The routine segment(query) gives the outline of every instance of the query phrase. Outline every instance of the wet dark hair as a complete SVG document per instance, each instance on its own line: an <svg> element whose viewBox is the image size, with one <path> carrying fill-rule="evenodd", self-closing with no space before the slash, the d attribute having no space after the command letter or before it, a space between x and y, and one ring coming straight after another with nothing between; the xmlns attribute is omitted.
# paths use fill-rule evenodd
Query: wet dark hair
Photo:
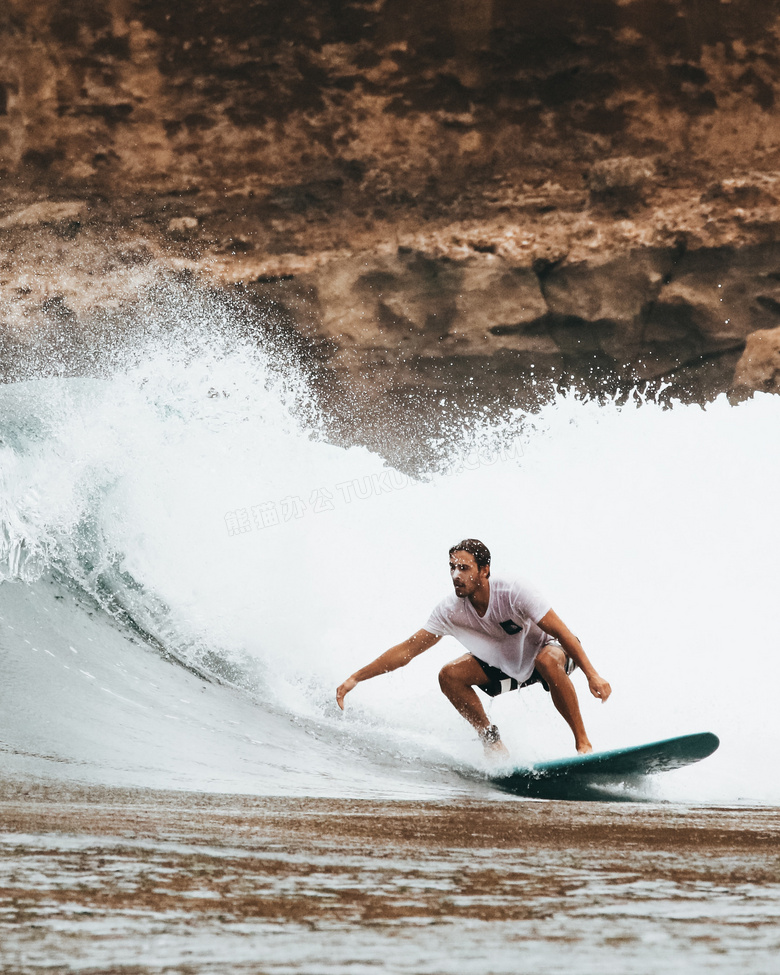
<svg viewBox="0 0 780 975"><path fill-rule="evenodd" d="M452 546L449 550L449 554L451 557L455 551L465 551L474 557L478 568L490 566L491 560L491 555L489 549L479 539L468 538Z"/></svg>

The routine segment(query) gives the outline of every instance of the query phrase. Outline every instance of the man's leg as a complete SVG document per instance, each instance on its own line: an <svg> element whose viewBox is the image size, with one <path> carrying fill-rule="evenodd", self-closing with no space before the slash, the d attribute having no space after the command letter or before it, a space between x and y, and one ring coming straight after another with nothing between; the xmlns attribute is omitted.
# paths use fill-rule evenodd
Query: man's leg
<svg viewBox="0 0 780 975"><path fill-rule="evenodd" d="M472 655L467 653L444 666L439 675L439 683L443 692L457 710L477 731L487 751L497 755L509 755L508 751L499 738L493 742L487 736L491 725L474 687L488 685L488 679L480 664Z"/></svg>
<svg viewBox="0 0 780 975"><path fill-rule="evenodd" d="M593 750L585 730L579 706L577 694L573 684L565 669L566 656L559 646L549 643L536 658L535 667L548 685L554 705L567 722L574 734L577 753L585 754Z"/></svg>

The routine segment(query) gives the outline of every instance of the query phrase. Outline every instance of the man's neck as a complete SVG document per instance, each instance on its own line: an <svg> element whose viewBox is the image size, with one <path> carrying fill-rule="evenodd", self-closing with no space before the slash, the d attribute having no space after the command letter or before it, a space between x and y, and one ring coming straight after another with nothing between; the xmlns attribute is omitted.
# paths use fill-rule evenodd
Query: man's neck
<svg viewBox="0 0 780 975"><path fill-rule="evenodd" d="M483 617L487 611L490 597L490 584L488 579L484 586L476 591L469 599L478 616Z"/></svg>

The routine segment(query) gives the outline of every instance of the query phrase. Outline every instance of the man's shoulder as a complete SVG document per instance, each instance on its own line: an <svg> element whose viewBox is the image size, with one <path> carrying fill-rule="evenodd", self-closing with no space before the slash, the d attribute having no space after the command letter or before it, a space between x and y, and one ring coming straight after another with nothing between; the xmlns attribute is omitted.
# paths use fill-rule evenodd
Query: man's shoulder
<svg viewBox="0 0 780 975"><path fill-rule="evenodd" d="M431 613L432 618L437 617L442 620L446 620L455 625L463 621L465 615L464 600L458 597L454 593L450 593L438 602Z"/></svg>
<svg viewBox="0 0 780 975"><path fill-rule="evenodd" d="M450 593L440 600L435 606L434 611L450 613L459 607L462 601L454 593Z"/></svg>
<svg viewBox="0 0 780 975"><path fill-rule="evenodd" d="M451 632L451 627L456 627L462 622L460 615L462 609L459 605L459 601L453 593L438 602L429 615L425 628L430 632L440 636Z"/></svg>
<svg viewBox="0 0 780 975"><path fill-rule="evenodd" d="M505 592L511 594L535 590L536 587L531 584L528 580L518 575L491 578L491 587L497 592Z"/></svg>
<svg viewBox="0 0 780 975"><path fill-rule="evenodd" d="M491 582L499 601L508 600L510 604L522 606L530 605L535 608L548 599L538 587L522 576L512 576L510 577L502 577Z"/></svg>

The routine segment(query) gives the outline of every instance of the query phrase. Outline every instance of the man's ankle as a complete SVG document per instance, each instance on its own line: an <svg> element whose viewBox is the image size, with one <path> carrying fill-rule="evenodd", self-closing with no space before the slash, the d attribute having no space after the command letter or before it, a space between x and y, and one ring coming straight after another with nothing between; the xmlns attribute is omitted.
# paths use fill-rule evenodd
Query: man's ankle
<svg viewBox="0 0 780 975"><path fill-rule="evenodd" d="M487 747L502 743L499 731L495 724L492 724L487 727L482 729L478 729L478 734L483 745Z"/></svg>

